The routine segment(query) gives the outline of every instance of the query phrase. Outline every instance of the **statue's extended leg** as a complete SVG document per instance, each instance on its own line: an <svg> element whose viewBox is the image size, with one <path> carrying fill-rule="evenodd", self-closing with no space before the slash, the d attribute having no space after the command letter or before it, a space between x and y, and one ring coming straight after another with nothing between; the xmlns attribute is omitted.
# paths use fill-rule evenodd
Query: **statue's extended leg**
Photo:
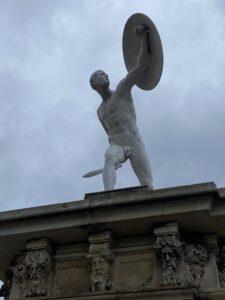
<svg viewBox="0 0 225 300"><path fill-rule="evenodd" d="M122 147L118 145L110 145L110 147L106 150L105 155L105 162L104 166L103 175L104 189L107 190L113 190L116 182L116 174L115 165L122 163L125 161L125 156L124 152L123 147Z"/></svg>
<svg viewBox="0 0 225 300"><path fill-rule="evenodd" d="M136 142L134 146L132 146L132 149L130 157L131 164L134 171L139 180L140 184L143 186L149 186L152 190L153 188L153 180L149 161L144 145L140 141Z"/></svg>

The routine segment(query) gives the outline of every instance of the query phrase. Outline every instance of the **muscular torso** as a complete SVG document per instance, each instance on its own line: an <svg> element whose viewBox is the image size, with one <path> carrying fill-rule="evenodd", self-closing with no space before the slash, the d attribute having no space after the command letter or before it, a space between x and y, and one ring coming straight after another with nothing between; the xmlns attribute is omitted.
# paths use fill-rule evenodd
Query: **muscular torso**
<svg viewBox="0 0 225 300"><path fill-rule="evenodd" d="M138 134L138 129L136 123L136 116L132 96L130 90L122 94L117 91L113 92L108 100L102 102L100 106L97 111L99 119L109 135L109 139L111 144L116 144L124 146L132 146Z"/></svg>

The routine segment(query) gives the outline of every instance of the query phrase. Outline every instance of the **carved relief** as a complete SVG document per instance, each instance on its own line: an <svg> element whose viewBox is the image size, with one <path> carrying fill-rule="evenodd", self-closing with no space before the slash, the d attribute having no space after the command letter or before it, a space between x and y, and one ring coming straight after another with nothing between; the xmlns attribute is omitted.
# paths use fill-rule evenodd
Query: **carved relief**
<svg viewBox="0 0 225 300"><path fill-rule="evenodd" d="M223 248L219 253L217 262L219 274L219 278L220 284L221 287L225 287L225 247L223 247Z"/></svg>
<svg viewBox="0 0 225 300"><path fill-rule="evenodd" d="M49 252L45 249L33 249L28 251L23 260L15 266L13 268L13 273L14 277L18 280L20 289L24 297L29 297L44 296L48 295L48 280L52 267L52 258Z"/></svg>
<svg viewBox="0 0 225 300"><path fill-rule="evenodd" d="M91 291L103 291L111 288L110 277L111 266L113 259L113 254L111 248L111 232L106 232L104 233L96 234L89 236L89 240L90 244L88 258L90 259L91 271Z"/></svg>
<svg viewBox="0 0 225 300"><path fill-rule="evenodd" d="M208 253L206 247L200 244L195 245L189 244L191 245L185 245L184 250L184 255L185 261L189 267L190 275L191 276L190 280L190 284L199 286L202 278L204 274L205 266L205 265L208 260Z"/></svg>
<svg viewBox="0 0 225 300"><path fill-rule="evenodd" d="M154 248L159 258L161 263L161 285L166 286L176 286L181 284L178 273L179 263L180 265L181 251L181 243L179 239L178 228L178 224L174 223L171 229L171 224L167 224L166 226L159 228L154 231L157 236L156 243L155 241Z"/></svg>
<svg viewBox="0 0 225 300"><path fill-rule="evenodd" d="M5 297L3 298L8 299L8 297L9 297L12 284L12 280L13 274L11 270L8 270L5 275L6 279L0 289L0 297Z"/></svg>

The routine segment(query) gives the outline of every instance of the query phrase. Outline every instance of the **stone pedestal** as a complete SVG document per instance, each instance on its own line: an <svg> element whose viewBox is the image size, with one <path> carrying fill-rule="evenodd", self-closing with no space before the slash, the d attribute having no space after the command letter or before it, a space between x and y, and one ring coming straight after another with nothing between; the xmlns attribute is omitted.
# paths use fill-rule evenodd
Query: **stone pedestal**
<svg viewBox="0 0 225 300"><path fill-rule="evenodd" d="M224 189L218 189L213 182L195 185L157 190L150 190L146 187L140 187L90 194L86 194L84 200L6 212L0 213L0 278L4 283L1 289L0 294L9 300L30 298L35 299L94 299L158 299L169 300L224 299L225 275L225 202Z"/></svg>

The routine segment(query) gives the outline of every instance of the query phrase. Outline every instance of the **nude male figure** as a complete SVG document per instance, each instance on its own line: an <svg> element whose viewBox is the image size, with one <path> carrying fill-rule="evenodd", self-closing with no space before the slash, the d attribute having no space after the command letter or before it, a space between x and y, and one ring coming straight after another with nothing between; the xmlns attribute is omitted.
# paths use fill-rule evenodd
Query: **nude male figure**
<svg viewBox="0 0 225 300"><path fill-rule="evenodd" d="M109 87L110 83L107 74L100 69L92 74L90 80L91 87L98 92L102 99L102 102L97 111L98 117L108 136L110 145L109 146L105 153L105 162L103 172L103 180L105 190L111 190L114 188L116 181L116 169L129 158L132 167L142 186L147 186L153 189L152 180L153 182L150 165L145 148L138 130L136 123L136 116L131 91L132 87L137 83L139 77L145 70L148 65L149 58L146 57L150 55L147 37L147 28L142 25L136 26L136 33L140 39L141 47L136 66L128 72L127 76L120 81L115 91L112 91Z"/></svg>

